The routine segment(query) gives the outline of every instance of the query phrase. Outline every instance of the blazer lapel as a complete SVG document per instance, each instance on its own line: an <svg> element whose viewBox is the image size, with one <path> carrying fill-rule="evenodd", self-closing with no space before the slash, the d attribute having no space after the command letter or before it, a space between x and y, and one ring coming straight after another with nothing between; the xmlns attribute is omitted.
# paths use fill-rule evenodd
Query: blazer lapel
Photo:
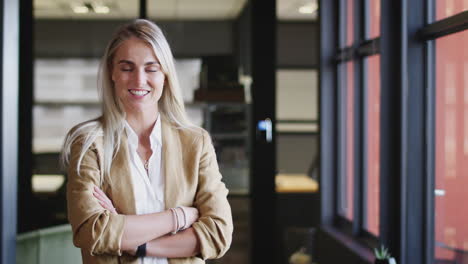
<svg viewBox="0 0 468 264"><path fill-rule="evenodd" d="M111 194L114 205L119 213L130 214L136 214L134 190L132 181L129 161L127 141L127 137L126 133L122 133L121 138L120 147L112 163L110 175L111 179L111 190L112 194Z"/></svg>
<svg viewBox="0 0 468 264"><path fill-rule="evenodd" d="M162 159L164 178L165 178L164 197L165 205L166 209L174 207L178 205L177 197L179 197L178 193L180 192L180 186L177 185L181 183L182 172L181 171L182 167L180 139L178 137L178 131L171 126L164 118L161 118L162 122Z"/></svg>

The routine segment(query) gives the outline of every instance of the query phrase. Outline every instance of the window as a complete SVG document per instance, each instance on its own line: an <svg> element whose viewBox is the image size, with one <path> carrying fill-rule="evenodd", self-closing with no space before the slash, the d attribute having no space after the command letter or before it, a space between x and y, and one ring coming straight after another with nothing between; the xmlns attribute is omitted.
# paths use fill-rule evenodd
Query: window
<svg viewBox="0 0 468 264"><path fill-rule="evenodd" d="M368 17L369 22L368 25L368 31L365 35L370 39L372 39L380 36L380 21L381 5L381 1L379 0L368 0L368 14L365 16Z"/></svg>
<svg viewBox="0 0 468 264"><path fill-rule="evenodd" d="M341 243L343 249L333 248L334 255L327 259L318 258L319 262L340 263L347 261L334 256L347 252L348 262L361 263L362 259L353 261L351 251L361 257L367 254L372 255L371 249L382 244L396 257L397 263L410 264L468 263L468 207L464 205L468 197L466 190L468 181L468 99L468 0L453 0L355 1L339 0L337 5L322 3L322 29L321 87L322 182L330 177L329 186L322 184L322 212L326 217L323 222L332 226L329 235ZM336 202L338 210L331 212L327 207L327 203ZM332 52L336 61L327 60ZM362 246L370 250L362 254ZM351 233L347 227L350 222L352 227ZM365 259L369 264L375 260Z"/></svg>
<svg viewBox="0 0 468 264"><path fill-rule="evenodd" d="M440 20L457 14L462 12L468 10L468 0L432 0L436 2L436 20Z"/></svg>
<svg viewBox="0 0 468 264"><path fill-rule="evenodd" d="M351 47L354 43L354 0L347 0L346 3L346 45Z"/></svg>
<svg viewBox="0 0 468 264"><path fill-rule="evenodd" d="M364 226L366 230L377 236L379 235L379 219L380 214L379 210L380 204L380 55L374 55L365 59L365 64L367 72L366 77L366 100L365 104L366 108L365 112L366 124L365 151L366 155L365 170L366 180L365 193L366 209Z"/></svg>
<svg viewBox="0 0 468 264"><path fill-rule="evenodd" d="M466 224L468 220L468 207L463 205L463 201L467 200L466 186L468 186L468 51L464 48L468 46L468 30L463 32L436 39L436 114L435 147L435 234L435 259L463 263L468 260L468 228ZM453 1L446 1L454 5Z"/></svg>
<svg viewBox="0 0 468 264"><path fill-rule="evenodd" d="M337 56L340 60L338 67L339 75L338 79L340 103L339 109L340 121L339 128L340 139L338 148L340 157L338 183L338 215L351 223L354 235L369 234L375 237L379 236L380 179L380 56L375 48L380 31L380 1L369 1L366 7L368 11L366 18L369 26L365 33L360 31L364 22L358 14L362 8L351 0L343 1L343 6L347 9L340 11L346 14L346 18L342 20L340 35L346 46L342 48ZM365 37L370 35L373 39Z"/></svg>

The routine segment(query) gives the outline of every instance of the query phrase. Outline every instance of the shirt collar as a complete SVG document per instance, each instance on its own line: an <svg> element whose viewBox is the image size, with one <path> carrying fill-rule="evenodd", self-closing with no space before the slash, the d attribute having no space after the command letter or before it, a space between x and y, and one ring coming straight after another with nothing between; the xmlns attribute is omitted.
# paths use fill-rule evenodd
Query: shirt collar
<svg viewBox="0 0 468 264"><path fill-rule="evenodd" d="M154 151L157 146L162 146L162 137L161 126L160 115L158 115L156 122L150 135L150 139L151 149ZM130 126L126 120L124 120L124 123L128 139L128 143L132 149L136 150L138 147L139 140L137 135L134 131L132 127Z"/></svg>
<svg viewBox="0 0 468 264"><path fill-rule="evenodd" d="M150 136L150 140L151 148L153 149L157 146L162 146L162 137L161 126L160 115L158 115L156 122L156 123L153 128L153 130Z"/></svg>

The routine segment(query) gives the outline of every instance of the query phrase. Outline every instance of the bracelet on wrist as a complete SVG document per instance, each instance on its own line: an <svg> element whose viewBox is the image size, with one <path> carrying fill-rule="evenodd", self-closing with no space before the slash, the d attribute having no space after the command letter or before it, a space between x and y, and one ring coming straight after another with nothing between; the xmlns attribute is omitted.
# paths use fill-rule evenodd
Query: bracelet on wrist
<svg viewBox="0 0 468 264"><path fill-rule="evenodd" d="M173 216L174 222L174 230L170 233L174 235L175 234L179 231L179 221L178 214L175 208L170 208L171 211Z"/></svg>
<svg viewBox="0 0 468 264"><path fill-rule="evenodd" d="M184 221L184 223L182 227L181 226L180 230L183 230L187 228L187 219L185 211L183 207L179 206L175 209L179 208L181 209Z"/></svg>

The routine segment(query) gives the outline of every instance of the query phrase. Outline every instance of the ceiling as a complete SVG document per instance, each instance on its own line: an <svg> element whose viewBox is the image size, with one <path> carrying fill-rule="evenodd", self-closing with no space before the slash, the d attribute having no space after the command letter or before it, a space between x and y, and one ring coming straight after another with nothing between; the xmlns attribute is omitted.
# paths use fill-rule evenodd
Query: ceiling
<svg viewBox="0 0 468 264"><path fill-rule="evenodd" d="M139 0L34 0L34 14L36 18L43 19L123 19L134 18L138 16L139 8ZM236 18L242 10L248 0L148 0L148 17L160 20L230 20ZM318 11L314 11L319 1L315 0L277 0L277 16L279 20L316 20ZM310 6L306 13L300 13L299 10L303 6ZM74 11L80 11L84 13L77 13ZM97 13L100 9L102 13Z"/></svg>

